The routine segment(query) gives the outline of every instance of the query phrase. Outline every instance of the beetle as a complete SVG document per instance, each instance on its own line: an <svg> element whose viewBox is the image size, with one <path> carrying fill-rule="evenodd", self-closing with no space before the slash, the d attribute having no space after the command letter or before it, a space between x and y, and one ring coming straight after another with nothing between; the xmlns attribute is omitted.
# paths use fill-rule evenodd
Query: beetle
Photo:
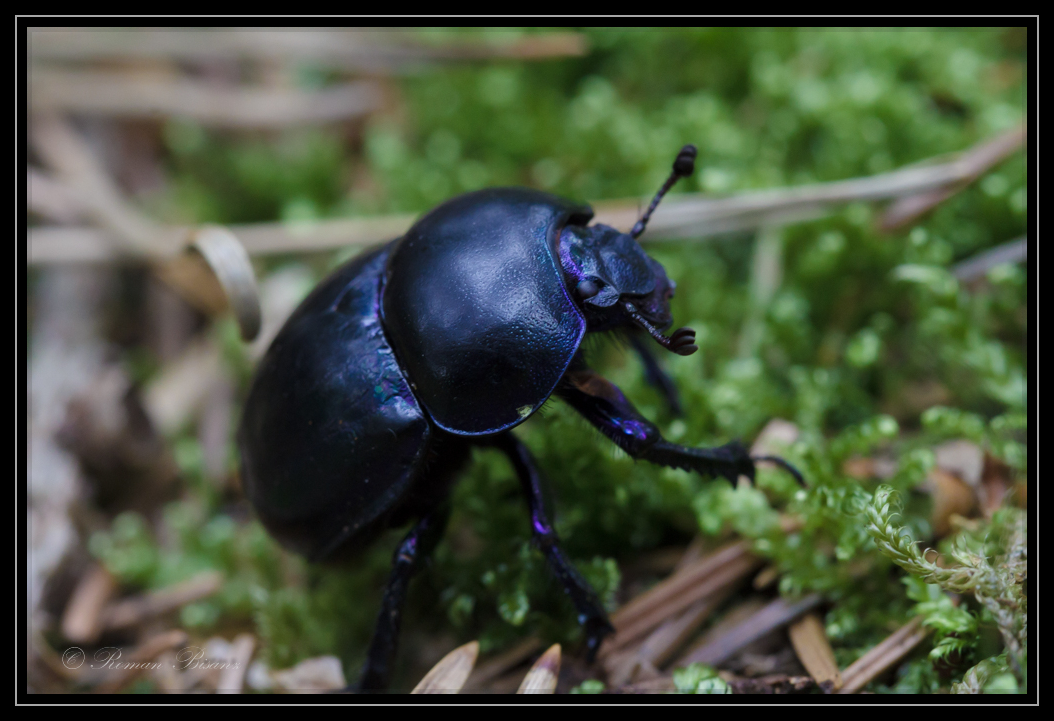
<svg viewBox="0 0 1054 721"><path fill-rule="evenodd" d="M684 327L664 336L673 321L668 307L676 285L636 241L664 194L680 178L693 173L696 148L688 144L677 156L672 173L629 234L604 225L589 225L593 209L550 194L522 188L491 188L448 200L419 219L404 236L354 258L323 281L289 317L255 370L238 433L243 486L262 523L281 544L315 562L354 557L387 529L414 523L393 554L392 568L358 687L374 691L387 687L409 580L440 539L449 511L449 492L473 445L495 448L506 454L521 484L532 522L532 536L576 610L585 633L590 661L612 627L594 592L562 552L553 524L543 477L527 447L510 432L555 394L633 458L735 481L742 474L753 480L756 460L773 460L802 481L797 470L778 457L754 457L736 440L718 448L691 448L669 443L614 385L588 367L580 347L585 333L631 330L650 380L660 386L676 409L676 393L648 349L647 337L677 355L695 353L694 331Z"/></svg>

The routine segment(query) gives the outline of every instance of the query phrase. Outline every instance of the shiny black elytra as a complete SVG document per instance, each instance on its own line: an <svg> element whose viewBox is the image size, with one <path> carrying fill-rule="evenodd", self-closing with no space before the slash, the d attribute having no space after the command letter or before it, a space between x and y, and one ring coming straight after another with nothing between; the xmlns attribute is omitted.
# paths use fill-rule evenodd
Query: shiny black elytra
<svg viewBox="0 0 1054 721"><path fill-rule="evenodd" d="M652 383L659 386L677 411L676 390L650 353L647 337L680 356L695 352L694 331L683 327L667 337L661 333L673 323L668 306L676 285L636 241L662 196L678 178L692 173L696 148L687 145L679 154L671 176L629 235L603 225L588 226L591 208L529 189L501 188L468 193L448 201L424 216L401 238L360 255L333 273L301 303L277 336L256 371L238 434L244 489L265 526L283 545L315 562L353 557L386 529L415 522L397 550L359 688L373 691L387 687L408 581L441 536L449 511L448 494L473 445L497 448L507 455L520 481L531 514L534 539L577 610L591 659L612 626L591 588L564 557L546 510L545 485L529 451L510 431L556 394L632 457L734 481L741 474L754 479L754 460L738 441L713 449L683 447L667 442L615 386L587 367L579 347L585 333L627 329ZM800 481L800 475L780 458L764 457L785 466Z"/></svg>

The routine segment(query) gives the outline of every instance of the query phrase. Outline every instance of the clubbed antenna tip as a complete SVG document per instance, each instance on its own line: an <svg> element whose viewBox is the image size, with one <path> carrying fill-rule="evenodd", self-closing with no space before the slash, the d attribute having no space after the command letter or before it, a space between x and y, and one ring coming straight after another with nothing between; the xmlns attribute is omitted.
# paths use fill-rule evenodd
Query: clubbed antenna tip
<svg viewBox="0 0 1054 721"><path fill-rule="evenodd" d="M654 198L645 213L636 223L630 233L631 237L636 238L642 234L653 212L669 189L682 177L687 177L693 174L697 148L693 145L689 144L684 146L678 154L673 164L672 172Z"/></svg>

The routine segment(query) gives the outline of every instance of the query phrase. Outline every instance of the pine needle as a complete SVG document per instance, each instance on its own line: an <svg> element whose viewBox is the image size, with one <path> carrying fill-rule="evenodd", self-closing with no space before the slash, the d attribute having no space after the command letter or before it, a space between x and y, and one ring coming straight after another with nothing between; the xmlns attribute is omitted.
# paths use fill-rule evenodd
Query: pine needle
<svg viewBox="0 0 1054 721"><path fill-rule="evenodd" d="M816 613L810 613L789 626L789 636L796 653L802 664L816 682L821 685L829 682L831 690L838 690L844 684L823 625Z"/></svg>
<svg viewBox="0 0 1054 721"><path fill-rule="evenodd" d="M838 693L856 693L884 671L904 657L926 636L929 630L922 627L920 617L916 617L877 645L848 667L843 673L844 685Z"/></svg>
<svg viewBox="0 0 1054 721"><path fill-rule="evenodd" d="M461 690L468 678L475 664L479 651L479 641L473 641L455 649L442 658L425 676L411 692L413 694L456 694Z"/></svg>
<svg viewBox="0 0 1054 721"><path fill-rule="evenodd" d="M559 675L561 659L561 648L560 644L554 644L534 663L518 689L516 694L550 694L555 692Z"/></svg>

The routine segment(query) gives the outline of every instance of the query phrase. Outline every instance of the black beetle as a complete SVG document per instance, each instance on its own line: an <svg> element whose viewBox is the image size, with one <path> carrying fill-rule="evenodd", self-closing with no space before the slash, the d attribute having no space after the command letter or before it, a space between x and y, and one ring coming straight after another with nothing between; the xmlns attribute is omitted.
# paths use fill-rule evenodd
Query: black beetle
<svg viewBox="0 0 1054 721"><path fill-rule="evenodd" d="M332 274L303 301L278 334L256 371L238 434L244 488L266 528L286 547L314 561L340 559L359 552L386 529L415 521L393 556L393 567L359 686L378 690L387 686L408 581L444 531L450 488L472 445L495 447L506 454L520 480L531 516L534 539L575 607L586 634L590 659L612 628L593 591L563 555L549 517L543 480L528 449L509 431L537 411L555 393L633 458L735 480L741 474L754 478L754 460L738 441L713 449L684 447L667 442L614 385L587 367L579 347L586 332L632 329L649 376L676 406L676 394L642 340L644 333L680 356L695 352L694 331L684 328L663 336L672 321L668 305L676 285L636 241L661 198L679 177L692 174L696 149L685 145L674 164L673 172L629 235L603 225L586 226L593 214L590 208L535 190L508 188L482 190L453 198L422 217L403 237L358 256ZM800 475L781 459L766 457L779 463L801 480Z"/></svg>

